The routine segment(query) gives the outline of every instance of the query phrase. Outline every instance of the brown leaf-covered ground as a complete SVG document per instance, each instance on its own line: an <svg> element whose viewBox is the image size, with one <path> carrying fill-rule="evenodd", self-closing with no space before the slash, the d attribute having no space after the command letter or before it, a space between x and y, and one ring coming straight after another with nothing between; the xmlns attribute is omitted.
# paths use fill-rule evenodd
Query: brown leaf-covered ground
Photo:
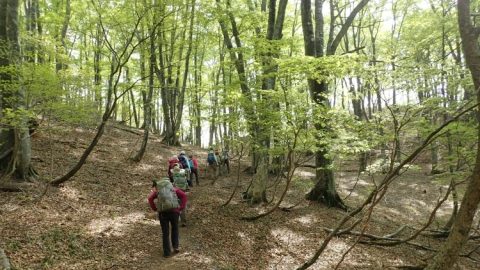
<svg viewBox="0 0 480 270"><path fill-rule="evenodd" d="M141 136L111 125L81 170L68 182L60 188L47 187L44 182L64 174L78 159L93 137L94 130L49 124L42 126L33 138L33 162L42 179L37 182L24 185L24 192L0 193L0 248L4 249L15 269L294 269L310 258L326 236L325 228L333 228L346 212L305 201L303 196L310 186L312 173L306 170L299 170L295 181L282 206L298 205L290 211L279 210L268 216L253 222L243 221L239 217L253 215L269 209L274 204L252 207L241 200L240 192L245 190L252 177L244 172L247 160L242 162L240 168L240 187L230 204L225 207L221 206L230 196L236 184L238 161L232 161L232 174L221 178L213 185L205 176L206 150L186 145L182 148L169 147L160 143L160 139L154 135L150 138L146 154L140 163L128 162L128 157L139 147ZM200 162L200 186L194 186L189 194L190 205L188 226L180 229L181 253L169 259L162 258L160 225L147 205L146 199L152 179L166 175L167 157L178 154L182 149L197 156ZM372 213L366 232L382 236L393 232L403 225L408 225L398 237L406 237L426 222L430 212L447 187L440 188L439 182L420 169L411 169L400 177ZM392 269L404 265L422 265L434 254L411 245L385 247L357 244L345 257L338 269ZM337 164L339 169L336 178L340 193L350 207L356 207L372 187L372 178L363 174L357 180L356 165L351 161ZM354 236L336 237L311 269L334 269L342 256L358 239ZM451 213L452 204L450 202L438 212L438 219L430 228L435 229L442 225ZM412 241L424 247L437 248L442 240L422 236ZM480 269L480 262L462 257L457 265L457 269ZM270 200L276 190L275 199L279 198L283 182L276 188L273 177L268 196ZM480 242L471 242L462 250L463 255L472 250ZM473 253L472 258L480 259L479 253ZM478 219L474 225L478 229ZM377 175L375 181L383 176Z"/></svg>

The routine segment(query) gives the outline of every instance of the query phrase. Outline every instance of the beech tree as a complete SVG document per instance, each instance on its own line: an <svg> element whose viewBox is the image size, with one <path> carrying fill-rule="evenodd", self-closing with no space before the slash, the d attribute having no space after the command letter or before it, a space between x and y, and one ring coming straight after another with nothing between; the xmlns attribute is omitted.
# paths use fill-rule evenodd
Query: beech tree
<svg viewBox="0 0 480 270"><path fill-rule="evenodd" d="M221 1L217 0L217 7L220 14L219 22L224 42L230 56L230 60L234 65L236 70L244 100L242 104L247 119L248 131L252 139L252 160L250 169L255 175L253 182L246 193L252 203L266 202L266 192L269 169L270 165L268 151L272 142L270 136L273 126L269 122L271 118L270 114L278 105L270 103L268 91L275 91L277 66L273 59L278 58L280 50L277 43L282 37L287 1L282 0L278 2L274 0L265 1L261 7L261 13L268 14L265 29L258 25L254 26L255 33L260 45L255 47L261 66L261 72L255 69L251 72L256 75L253 88L248 78L247 56L243 53L244 45L240 36L240 31L234 14L231 9L231 3L227 0L225 6L221 6ZM250 12L256 12L253 3L247 2ZM254 90L258 86L262 91Z"/></svg>
<svg viewBox="0 0 480 270"><path fill-rule="evenodd" d="M336 35L334 35L335 21L333 17L325 49L323 8L324 0L315 0L314 19L314 24L312 21L312 7L311 0L301 0L301 7L302 25L305 50L305 55L315 57L320 57L334 55L341 41L344 37L348 29L352 24L355 17L362 8L368 4L369 0L361 0L352 10L341 26ZM332 159L329 155L329 146L319 137L317 138L318 148L315 153L316 179L316 186L307 194L307 199L317 201L323 201L328 205L345 209L346 207L337 193L335 183L332 165ZM328 99L328 83L325 81L320 81L313 79L309 79L308 83L311 97L315 105L321 109L317 113L325 113L330 106ZM328 123L316 123L315 126L320 133L328 131ZM329 8L333 9L331 4Z"/></svg>
<svg viewBox="0 0 480 270"><path fill-rule="evenodd" d="M25 89L22 84L22 79L20 75L20 67L22 64L22 56L20 55L19 34L19 22L18 18L19 4L19 0L1 0L0 4L0 83L1 87L0 94L0 166L7 167L7 173L15 173L16 177L20 179L27 180L36 177L36 173L31 164L31 140L28 126L30 115L26 108L26 96Z"/></svg>

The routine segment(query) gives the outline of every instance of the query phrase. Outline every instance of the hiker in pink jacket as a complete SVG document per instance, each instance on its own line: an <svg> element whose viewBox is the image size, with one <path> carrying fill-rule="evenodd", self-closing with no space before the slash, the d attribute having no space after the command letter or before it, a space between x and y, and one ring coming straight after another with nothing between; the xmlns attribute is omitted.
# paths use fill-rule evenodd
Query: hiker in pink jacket
<svg viewBox="0 0 480 270"><path fill-rule="evenodd" d="M158 212L158 216L161 226L162 231L163 249L163 255L166 259L179 252L179 225L178 227L179 216L181 212L186 206L187 201L187 197L185 193L180 189L174 188L176 194L180 202L179 207L174 209L162 212ZM153 211L158 211L154 201L158 197L157 183L153 181L152 189L150 194L148 197L148 202L150 206ZM173 247L173 254L172 254L170 246L170 240ZM170 237L170 225L171 227L171 240Z"/></svg>

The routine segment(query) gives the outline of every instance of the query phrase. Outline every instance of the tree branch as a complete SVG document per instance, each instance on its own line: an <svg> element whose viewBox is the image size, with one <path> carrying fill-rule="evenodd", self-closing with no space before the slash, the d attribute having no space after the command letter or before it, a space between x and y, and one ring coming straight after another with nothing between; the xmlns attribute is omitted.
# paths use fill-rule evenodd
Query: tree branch
<svg viewBox="0 0 480 270"><path fill-rule="evenodd" d="M353 22L354 19L358 13L369 1L370 0L362 0L352 11L349 15L342 27L332 42L327 49L327 55L333 55L335 52L340 43L340 42L347 32L348 28L350 27Z"/></svg>

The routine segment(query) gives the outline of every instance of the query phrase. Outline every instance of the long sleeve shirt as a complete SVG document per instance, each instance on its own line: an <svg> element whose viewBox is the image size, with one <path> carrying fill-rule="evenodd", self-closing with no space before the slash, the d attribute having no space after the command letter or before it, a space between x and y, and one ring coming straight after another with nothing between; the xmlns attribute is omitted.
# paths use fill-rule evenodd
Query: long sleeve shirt
<svg viewBox="0 0 480 270"><path fill-rule="evenodd" d="M198 161L194 158L192 159L193 165L194 168L198 168Z"/></svg>
<svg viewBox="0 0 480 270"><path fill-rule="evenodd" d="M180 200L180 205L178 208L171 210L179 214L186 206L187 202L187 195L182 190L178 188L174 188L175 192L176 192L177 196ZM156 190L152 190L148 197L148 202L150 206L153 211L157 211L157 209L154 201L157 197L158 192Z"/></svg>

